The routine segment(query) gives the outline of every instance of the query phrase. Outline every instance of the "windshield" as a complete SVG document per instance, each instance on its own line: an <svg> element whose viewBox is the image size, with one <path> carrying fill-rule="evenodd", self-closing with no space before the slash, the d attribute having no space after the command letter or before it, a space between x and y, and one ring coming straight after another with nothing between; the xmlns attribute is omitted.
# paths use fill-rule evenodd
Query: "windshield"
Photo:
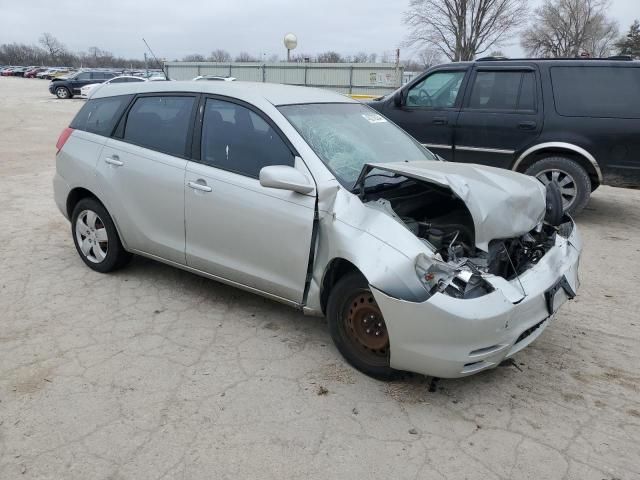
<svg viewBox="0 0 640 480"><path fill-rule="evenodd" d="M357 103L339 103L337 104L306 104L282 106L278 108L336 177L340 183L349 188L353 187L364 165L368 163L377 163L425 160L436 160L435 156L398 127L367 106Z"/></svg>

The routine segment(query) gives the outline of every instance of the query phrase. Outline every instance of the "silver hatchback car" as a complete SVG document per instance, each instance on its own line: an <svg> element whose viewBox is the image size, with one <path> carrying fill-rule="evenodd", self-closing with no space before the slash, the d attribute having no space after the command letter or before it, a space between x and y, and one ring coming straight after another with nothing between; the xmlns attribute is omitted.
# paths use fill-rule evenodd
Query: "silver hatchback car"
<svg viewBox="0 0 640 480"><path fill-rule="evenodd" d="M444 162L374 110L337 93L301 87L241 82L147 82L104 86L86 103L59 139L54 184L56 205L69 220L76 249L87 266L102 273L124 266L135 253L281 301L313 315L325 315L337 349L357 369L376 378L390 378L402 370L440 377L461 377L494 367L532 342L551 321L559 306L576 294L581 240L571 219L563 215L559 193L526 176L501 169Z"/></svg>

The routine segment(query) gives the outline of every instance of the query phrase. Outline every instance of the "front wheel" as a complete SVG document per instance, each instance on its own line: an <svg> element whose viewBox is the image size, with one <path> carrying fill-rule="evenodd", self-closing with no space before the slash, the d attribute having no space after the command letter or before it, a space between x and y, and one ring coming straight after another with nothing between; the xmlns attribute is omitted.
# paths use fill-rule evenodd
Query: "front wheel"
<svg viewBox="0 0 640 480"><path fill-rule="evenodd" d="M385 321L365 278L360 273L352 273L345 276L338 281L330 293L327 306L327 315L330 333L336 346L345 359L354 367L365 374L375 378L388 380L397 376L399 372L389 366L390 343Z"/></svg>
<svg viewBox="0 0 640 480"><path fill-rule="evenodd" d="M589 200L591 192L591 181L589 176L585 170L579 164L573 160L565 157L554 156L541 159L529 167L525 173L529 175L534 176L545 185L553 182L558 186L562 197L563 209L568 214L573 215L583 210L586 206Z"/></svg>
<svg viewBox="0 0 640 480"><path fill-rule="evenodd" d="M67 99L72 97L72 96L69 90L65 87L57 87L55 91L56 95L59 99Z"/></svg>
<svg viewBox="0 0 640 480"><path fill-rule="evenodd" d="M112 219L103 205L93 198L84 198L79 201L73 211L71 221L73 239L78 253L86 265L92 269L101 273L106 273L117 269L123 266L130 260L131 256L123 247Z"/></svg>

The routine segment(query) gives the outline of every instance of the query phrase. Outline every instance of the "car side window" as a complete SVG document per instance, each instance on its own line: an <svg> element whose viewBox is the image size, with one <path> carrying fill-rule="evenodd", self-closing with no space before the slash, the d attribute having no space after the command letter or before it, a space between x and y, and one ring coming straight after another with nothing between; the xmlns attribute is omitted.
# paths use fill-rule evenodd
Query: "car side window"
<svg viewBox="0 0 640 480"><path fill-rule="evenodd" d="M77 75L74 79L74 80L81 81L90 80L91 78L91 74L87 72L85 72Z"/></svg>
<svg viewBox="0 0 640 480"><path fill-rule="evenodd" d="M185 96L147 96L136 99L127 116L124 131L123 139L128 142L174 156L183 156L187 155L188 134L195 102L195 97Z"/></svg>
<svg viewBox="0 0 640 480"><path fill-rule="evenodd" d="M473 109L511 111L531 111L535 109L535 78L533 72L511 71L478 71L472 87L468 108Z"/></svg>
<svg viewBox="0 0 640 480"><path fill-rule="evenodd" d="M122 113L128 104L132 97L131 95L125 95L88 100L78 113L70 125L71 128L85 131L105 136L110 136Z"/></svg>
<svg viewBox="0 0 640 480"><path fill-rule="evenodd" d="M465 71L442 71L433 73L409 89L405 106L414 107L450 108L454 106L463 79L465 75Z"/></svg>
<svg viewBox="0 0 640 480"><path fill-rule="evenodd" d="M130 80L127 78L115 78L107 81L111 84L114 83L126 83Z"/></svg>
<svg viewBox="0 0 640 480"><path fill-rule="evenodd" d="M294 165L294 155L275 129L258 114L244 106L230 102L213 99L207 99L203 117L201 147L201 162L208 165L258 179L260 170L265 166L274 165Z"/></svg>

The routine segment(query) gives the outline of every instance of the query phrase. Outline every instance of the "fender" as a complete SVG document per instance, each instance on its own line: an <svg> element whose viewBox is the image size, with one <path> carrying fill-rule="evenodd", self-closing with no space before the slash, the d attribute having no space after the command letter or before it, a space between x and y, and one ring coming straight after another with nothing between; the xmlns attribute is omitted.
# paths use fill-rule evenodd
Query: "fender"
<svg viewBox="0 0 640 480"><path fill-rule="evenodd" d="M531 147L526 150L521 154L513 165L512 170L517 171L520 165L526 157L538 151L549 148L562 149L571 151L580 155L592 164L596 172L599 183L603 184L603 176L598 163L593 155L583 148L573 144L564 142L546 142L544 143L538 144Z"/></svg>

